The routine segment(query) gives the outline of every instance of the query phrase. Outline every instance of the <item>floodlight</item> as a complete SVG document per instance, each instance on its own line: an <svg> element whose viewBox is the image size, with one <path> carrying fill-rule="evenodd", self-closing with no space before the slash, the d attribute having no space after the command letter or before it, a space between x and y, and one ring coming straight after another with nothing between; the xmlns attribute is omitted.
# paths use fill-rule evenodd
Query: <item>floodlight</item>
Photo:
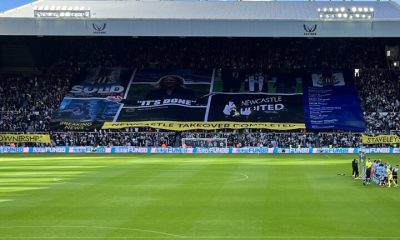
<svg viewBox="0 0 400 240"><path fill-rule="evenodd" d="M336 21L344 20L361 19L365 20L374 18L373 12L373 8L367 7L358 7L354 6L350 8L347 8L343 6L336 7L332 7L326 6L327 7L323 7L317 8L318 14L321 19L330 20L338 20Z"/></svg>
<svg viewBox="0 0 400 240"><path fill-rule="evenodd" d="M52 18L61 17L82 18L90 18L90 10L89 8L87 9L83 6L78 5L76 6L45 5L43 6L35 6L34 9L34 13L35 17L43 17L47 18L51 17Z"/></svg>

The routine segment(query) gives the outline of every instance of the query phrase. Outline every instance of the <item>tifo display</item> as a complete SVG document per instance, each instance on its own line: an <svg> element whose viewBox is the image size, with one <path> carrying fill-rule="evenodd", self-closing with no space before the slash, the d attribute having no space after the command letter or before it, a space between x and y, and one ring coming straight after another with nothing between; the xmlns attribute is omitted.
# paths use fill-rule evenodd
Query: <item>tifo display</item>
<svg viewBox="0 0 400 240"><path fill-rule="evenodd" d="M282 130L301 129L312 129L366 130L351 74L340 71L323 71L283 73L266 72L244 69L240 71L233 69L212 70L180 69L159 70L155 69L123 69L119 68L107 69L89 69L80 84L74 85L62 102L61 106L52 122L54 130L91 130L103 124L102 129L117 129L133 127L151 127L170 130L186 130L239 129L248 128ZM235 81L239 82L237 88L230 85Z"/></svg>
<svg viewBox="0 0 400 240"><path fill-rule="evenodd" d="M229 148L292 149L307 149L333 149L352 148L395 149L399 148L400 118L400 75L398 70L387 65L397 57L396 43L388 39L287 39L253 38L249 39L161 38L129 38L117 37L88 39L48 38L46 42L39 39L26 38L32 44L19 43L20 55L29 54L23 59L31 59L29 64L37 65L25 74L19 73L10 61L3 59L4 65L15 71L0 75L0 145L8 147L97 147L172 148ZM40 49L62 49L62 52L52 51L41 51L43 62L34 63ZM1 43L6 55L13 53L5 51L14 43L10 38ZM184 143L182 139L227 139L221 142L201 140Z"/></svg>

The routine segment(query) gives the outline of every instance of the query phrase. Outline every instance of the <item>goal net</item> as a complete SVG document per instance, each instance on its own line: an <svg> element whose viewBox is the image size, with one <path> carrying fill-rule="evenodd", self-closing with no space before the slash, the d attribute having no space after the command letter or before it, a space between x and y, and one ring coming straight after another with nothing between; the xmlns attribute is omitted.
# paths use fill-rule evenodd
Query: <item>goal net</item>
<svg viewBox="0 0 400 240"><path fill-rule="evenodd" d="M185 147L193 148L198 147L207 147L226 148L227 146L227 139L225 138L182 138L182 146Z"/></svg>

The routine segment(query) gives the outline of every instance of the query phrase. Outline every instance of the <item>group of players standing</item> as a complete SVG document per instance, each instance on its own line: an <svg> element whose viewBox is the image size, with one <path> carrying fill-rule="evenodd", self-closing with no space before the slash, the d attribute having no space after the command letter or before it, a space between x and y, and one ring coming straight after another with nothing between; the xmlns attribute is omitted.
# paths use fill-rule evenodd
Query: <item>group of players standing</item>
<svg viewBox="0 0 400 240"><path fill-rule="evenodd" d="M354 179L362 179L364 185L369 185L371 182L371 180L383 187L385 186L389 187L393 186L398 187L398 173L399 165L392 167L389 163L385 163L381 160L371 160L369 157L367 161L365 159L365 153L360 153L360 160L353 159L352 163L353 175ZM361 176L358 174L361 172Z"/></svg>

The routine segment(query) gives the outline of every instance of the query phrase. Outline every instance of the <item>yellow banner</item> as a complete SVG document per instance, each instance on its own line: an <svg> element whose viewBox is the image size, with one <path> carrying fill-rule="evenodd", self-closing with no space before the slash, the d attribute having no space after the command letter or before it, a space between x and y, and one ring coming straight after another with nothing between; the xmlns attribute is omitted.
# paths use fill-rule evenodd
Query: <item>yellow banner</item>
<svg viewBox="0 0 400 240"><path fill-rule="evenodd" d="M223 128L232 129L241 129L245 128L260 129L284 130L301 129L305 129L305 124L293 123L269 123L247 122L187 122L165 121L142 121L138 122L105 122L102 129L120 129L125 128L148 127L169 130L181 131L190 130L200 129L204 130L225 129Z"/></svg>
<svg viewBox="0 0 400 240"><path fill-rule="evenodd" d="M0 134L0 143L46 143L50 143L50 135L46 134Z"/></svg>
<svg viewBox="0 0 400 240"><path fill-rule="evenodd" d="M371 136L364 136L366 135L362 136L362 143L365 144L389 144L400 143L400 136L392 135L381 135L373 137Z"/></svg>

